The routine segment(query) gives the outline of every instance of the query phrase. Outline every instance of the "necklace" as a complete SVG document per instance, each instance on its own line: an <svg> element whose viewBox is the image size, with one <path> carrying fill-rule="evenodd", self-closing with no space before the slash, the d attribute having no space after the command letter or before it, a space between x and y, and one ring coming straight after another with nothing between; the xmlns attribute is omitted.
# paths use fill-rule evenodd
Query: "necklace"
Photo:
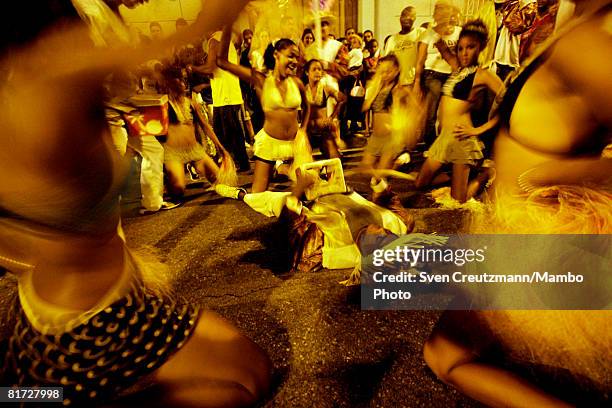
<svg viewBox="0 0 612 408"><path fill-rule="evenodd" d="M189 97L182 97L180 101L177 101L173 99L169 100L177 116L178 121L183 124L189 124L193 123L193 118L191 110L191 105Z"/></svg>

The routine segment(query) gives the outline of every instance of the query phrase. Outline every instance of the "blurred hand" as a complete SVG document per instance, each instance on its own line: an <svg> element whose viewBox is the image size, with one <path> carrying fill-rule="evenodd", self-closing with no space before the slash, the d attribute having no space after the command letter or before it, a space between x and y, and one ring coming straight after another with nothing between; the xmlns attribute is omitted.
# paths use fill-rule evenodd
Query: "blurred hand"
<svg viewBox="0 0 612 408"><path fill-rule="evenodd" d="M423 98L423 94L418 78L415 80L414 86L412 91L413 97L417 100L422 100Z"/></svg>
<svg viewBox="0 0 612 408"><path fill-rule="evenodd" d="M302 172L300 168L296 168L296 186L299 191L303 191L307 188L314 184L317 177L316 172L308 171Z"/></svg>

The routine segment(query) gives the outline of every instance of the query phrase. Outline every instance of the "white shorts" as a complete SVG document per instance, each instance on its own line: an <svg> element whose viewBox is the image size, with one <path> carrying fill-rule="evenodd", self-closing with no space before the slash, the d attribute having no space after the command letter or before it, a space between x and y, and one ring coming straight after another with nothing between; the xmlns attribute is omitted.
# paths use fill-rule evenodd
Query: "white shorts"
<svg viewBox="0 0 612 408"><path fill-rule="evenodd" d="M278 160L286 161L291 160L294 156L294 140L283 140L277 139L269 135L262 128L255 137L254 150L254 154L255 158L266 162L274 163Z"/></svg>

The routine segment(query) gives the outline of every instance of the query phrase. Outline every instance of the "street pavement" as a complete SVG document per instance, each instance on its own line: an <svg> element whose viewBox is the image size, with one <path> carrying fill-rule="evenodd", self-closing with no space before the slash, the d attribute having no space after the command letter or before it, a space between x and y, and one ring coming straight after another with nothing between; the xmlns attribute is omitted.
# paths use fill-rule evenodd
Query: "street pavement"
<svg viewBox="0 0 612 408"><path fill-rule="evenodd" d="M176 289L191 301L216 311L231 321L268 353L274 365L276 386L264 406L277 407L467 407L480 406L439 381L426 366L422 357L422 347L440 314L436 311L367 311L360 308L358 287L348 288L339 284L351 270L324 270L312 273L288 273L284 262L287 252L287 240L276 220L256 213L243 203L219 197L212 191L207 191L208 182L194 182L190 186L185 204L179 208L147 216L138 216L126 205L123 223L130 247L152 249L174 272ZM464 217L462 212L431 208L431 201L422 195L415 195L410 184L394 182L393 187L408 205L423 207L410 210L417 220L417 228L423 232L455 232L461 229ZM358 192L368 193L369 178L354 176L347 181ZM290 186L283 182L272 185L275 190L285 190ZM344 156L352 155L351 163L361 159L358 150ZM250 177L241 176L246 188Z"/></svg>
<svg viewBox="0 0 612 408"><path fill-rule="evenodd" d="M189 185L185 203L179 208L146 216L138 216L138 204L127 195L123 208L123 224L130 247L153 253L171 268L175 290L190 301L215 311L231 321L268 353L273 363L275 379L273 391L263 405L269 407L475 407L479 405L438 380L424 364L421 349L440 313L436 311L367 311L360 308L358 287L348 288L339 284L350 270L324 270L312 273L289 273L283 260L287 253L287 241L275 219L258 214L243 203L220 197L210 190L207 182L195 181ZM416 218L418 231L450 233L462 230L465 216L461 211L431 208L433 203L423 195L414 193L411 184L404 182L392 182L393 187ZM4 295L0 300L0 314L14 299L14 280L5 275L0 281ZM368 177L353 176L347 182L358 192L368 194ZM354 163L360 159L360 149L346 153L347 161ZM276 190L287 190L288 182L273 184ZM241 180L247 188L250 176L242 175Z"/></svg>

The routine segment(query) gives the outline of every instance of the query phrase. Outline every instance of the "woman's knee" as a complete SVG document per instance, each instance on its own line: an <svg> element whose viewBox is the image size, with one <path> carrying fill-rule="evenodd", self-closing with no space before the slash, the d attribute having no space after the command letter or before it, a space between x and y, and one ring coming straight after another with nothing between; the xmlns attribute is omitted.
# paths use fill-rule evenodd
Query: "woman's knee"
<svg viewBox="0 0 612 408"><path fill-rule="evenodd" d="M434 374L441 380L447 384L449 381L449 374L454 364L454 361L448 357L446 343L439 335L432 335L426 342L423 349L423 356L426 363Z"/></svg>
<svg viewBox="0 0 612 408"><path fill-rule="evenodd" d="M423 170L421 170L418 175L415 181L415 188L420 190L426 187L427 187L428 183L427 178L424 173Z"/></svg>
<svg viewBox="0 0 612 408"><path fill-rule="evenodd" d="M186 190L186 183L183 181L178 180L174 179L174 180L170 179L167 188L170 195L178 197L183 196Z"/></svg>
<svg viewBox="0 0 612 408"><path fill-rule="evenodd" d="M423 356L426 363L435 375L442 381L449 384L452 384L451 372L459 366L472 362L475 358L475 354L465 347L455 342L439 332L434 332L426 342L423 349Z"/></svg>
<svg viewBox="0 0 612 408"><path fill-rule="evenodd" d="M206 311L208 312L204 312L196 329L196 333L209 341L218 342L227 342L232 345L232 350L228 350L229 354L236 356L240 356L237 362L234 366L234 378L231 380L243 387L252 394L256 401L267 395L270 387L272 371L272 364L267 354L255 343L243 334L229 322L215 313Z"/></svg>
<svg viewBox="0 0 612 408"><path fill-rule="evenodd" d="M438 378L442 379L442 374L439 350L439 347L436 346L435 338L429 338L425 343L423 350L423 358L427 365L431 370Z"/></svg>

